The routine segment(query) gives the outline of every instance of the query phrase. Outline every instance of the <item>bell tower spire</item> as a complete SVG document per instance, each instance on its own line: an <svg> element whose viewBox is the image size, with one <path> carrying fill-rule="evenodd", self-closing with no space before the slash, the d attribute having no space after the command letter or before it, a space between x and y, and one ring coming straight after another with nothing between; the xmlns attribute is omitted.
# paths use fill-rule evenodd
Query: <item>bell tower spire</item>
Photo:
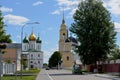
<svg viewBox="0 0 120 80"><path fill-rule="evenodd" d="M68 31L67 27L65 23L64 16L64 8L63 10L63 14L62 23L60 27L59 36L59 50L60 52L64 51L64 47L65 41L68 37Z"/></svg>
<svg viewBox="0 0 120 80"><path fill-rule="evenodd" d="M63 15L62 24L66 23L65 22L64 17L64 7L63 10Z"/></svg>

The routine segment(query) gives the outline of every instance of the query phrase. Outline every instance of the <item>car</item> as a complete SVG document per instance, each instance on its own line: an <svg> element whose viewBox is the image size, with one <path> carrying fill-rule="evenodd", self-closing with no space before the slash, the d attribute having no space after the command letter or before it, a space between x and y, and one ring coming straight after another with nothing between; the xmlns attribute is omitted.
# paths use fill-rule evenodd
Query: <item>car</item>
<svg viewBox="0 0 120 80"><path fill-rule="evenodd" d="M82 74L82 71L80 65L73 65L72 74Z"/></svg>
<svg viewBox="0 0 120 80"><path fill-rule="evenodd" d="M51 68L47 67L46 66L46 70L49 70Z"/></svg>

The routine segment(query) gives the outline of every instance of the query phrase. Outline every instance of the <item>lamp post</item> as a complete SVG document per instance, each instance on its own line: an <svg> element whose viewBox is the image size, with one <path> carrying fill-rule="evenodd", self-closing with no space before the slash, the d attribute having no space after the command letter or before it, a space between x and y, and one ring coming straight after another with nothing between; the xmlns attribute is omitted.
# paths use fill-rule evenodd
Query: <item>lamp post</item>
<svg viewBox="0 0 120 80"><path fill-rule="evenodd" d="M23 30L26 25L35 24L41 24L38 22L33 22L29 23L25 23L22 27L21 30L21 68L20 79L22 80L22 46L23 34Z"/></svg>

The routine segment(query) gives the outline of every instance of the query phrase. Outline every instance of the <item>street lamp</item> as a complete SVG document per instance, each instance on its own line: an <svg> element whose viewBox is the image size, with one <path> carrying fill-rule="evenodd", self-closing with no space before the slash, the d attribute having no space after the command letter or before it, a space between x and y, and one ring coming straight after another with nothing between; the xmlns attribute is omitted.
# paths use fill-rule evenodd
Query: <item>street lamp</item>
<svg viewBox="0 0 120 80"><path fill-rule="evenodd" d="M26 23L21 26L22 27L21 32L21 74L20 72L21 80L22 80L22 46L23 34L23 30L26 25L35 24L41 24L38 22L32 22L30 23Z"/></svg>

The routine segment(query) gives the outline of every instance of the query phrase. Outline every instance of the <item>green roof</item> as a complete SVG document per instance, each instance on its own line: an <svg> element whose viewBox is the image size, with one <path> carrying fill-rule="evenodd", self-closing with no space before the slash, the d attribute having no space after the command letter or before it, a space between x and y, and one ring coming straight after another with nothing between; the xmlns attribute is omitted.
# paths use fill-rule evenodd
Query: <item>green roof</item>
<svg viewBox="0 0 120 80"><path fill-rule="evenodd" d="M37 43L41 43L42 42L39 37L38 37L36 41Z"/></svg>
<svg viewBox="0 0 120 80"><path fill-rule="evenodd" d="M23 43L28 43L29 42L26 37L23 39Z"/></svg>

